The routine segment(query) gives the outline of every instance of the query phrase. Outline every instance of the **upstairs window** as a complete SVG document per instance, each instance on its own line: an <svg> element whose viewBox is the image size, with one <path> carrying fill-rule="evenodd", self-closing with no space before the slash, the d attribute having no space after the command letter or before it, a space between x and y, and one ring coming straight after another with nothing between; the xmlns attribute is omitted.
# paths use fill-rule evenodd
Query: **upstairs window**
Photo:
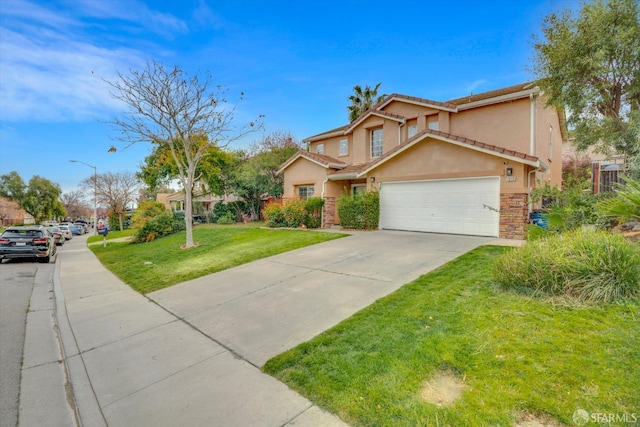
<svg viewBox="0 0 640 427"><path fill-rule="evenodd" d="M341 139L339 143L339 155L347 155L348 153L348 139Z"/></svg>
<svg viewBox="0 0 640 427"><path fill-rule="evenodd" d="M439 122L437 121L431 121L433 122L429 122L428 125L429 129L432 130L438 131L439 129Z"/></svg>
<svg viewBox="0 0 640 427"><path fill-rule="evenodd" d="M324 154L324 144L322 143L318 144L317 143L316 149L316 153L321 155Z"/></svg>
<svg viewBox="0 0 640 427"><path fill-rule="evenodd" d="M417 133L417 125L410 125L408 128L408 138L410 138L416 135Z"/></svg>
<svg viewBox="0 0 640 427"><path fill-rule="evenodd" d="M382 155L383 147L383 128L378 128L380 129L375 129L371 131L371 140L370 145L371 153L371 157L379 157Z"/></svg>
<svg viewBox="0 0 640 427"><path fill-rule="evenodd" d="M306 186L299 186L298 189L298 194L299 198L305 200L308 198L313 196L314 192L314 186L312 185L308 185Z"/></svg>

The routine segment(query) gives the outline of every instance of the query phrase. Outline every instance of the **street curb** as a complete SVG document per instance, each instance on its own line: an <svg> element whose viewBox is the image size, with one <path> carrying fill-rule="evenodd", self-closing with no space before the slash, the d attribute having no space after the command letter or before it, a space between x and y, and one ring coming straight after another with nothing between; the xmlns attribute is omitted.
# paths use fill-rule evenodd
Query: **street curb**
<svg viewBox="0 0 640 427"><path fill-rule="evenodd" d="M75 425L79 427L84 426L107 426L95 394L92 389L82 397L82 405L78 401L78 390L83 385L91 387L91 383L85 368L67 313L64 293L60 281L60 262L56 256L53 278L53 287L55 299L53 306L55 325L58 331L57 335L66 377L66 387L67 399L75 417ZM80 359L80 366L72 367L69 361L72 356Z"/></svg>
<svg viewBox="0 0 640 427"><path fill-rule="evenodd" d="M62 362L64 367L65 379L65 392L67 397L67 401L74 415L73 420L76 426L80 426L80 418L76 400L74 394L67 361L67 356L63 341L63 333L64 325L61 325L59 314L61 312L60 307L66 314L66 309L64 306L64 297L58 297L62 292L59 279L60 262L59 262L59 253L56 255L53 278L53 288L55 299L54 303L52 304L53 308L54 329L56 330L56 339L58 343L60 353L62 357ZM65 319L69 324L65 314Z"/></svg>

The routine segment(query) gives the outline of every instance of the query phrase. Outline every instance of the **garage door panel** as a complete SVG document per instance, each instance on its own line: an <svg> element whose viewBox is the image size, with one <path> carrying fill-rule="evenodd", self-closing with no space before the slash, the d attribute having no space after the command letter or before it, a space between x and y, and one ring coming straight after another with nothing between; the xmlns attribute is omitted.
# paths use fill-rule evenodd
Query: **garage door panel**
<svg viewBox="0 0 640 427"><path fill-rule="evenodd" d="M498 236L499 228L499 213L486 207L499 208L499 177L483 177L480 178L383 183L381 187L381 228L414 231L491 236Z"/></svg>

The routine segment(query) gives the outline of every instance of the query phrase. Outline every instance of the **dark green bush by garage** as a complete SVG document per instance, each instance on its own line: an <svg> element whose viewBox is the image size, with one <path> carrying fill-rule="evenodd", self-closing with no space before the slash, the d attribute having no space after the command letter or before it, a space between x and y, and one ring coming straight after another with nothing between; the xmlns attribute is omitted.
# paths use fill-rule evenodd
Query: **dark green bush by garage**
<svg viewBox="0 0 640 427"><path fill-rule="evenodd" d="M368 191L364 193L352 195L344 195L339 198L337 202L340 225L345 228L368 230L373 230L378 228L380 209L380 204L379 193L376 191Z"/></svg>
<svg viewBox="0 0 640 427"><path fill-rule="evenodd" d="M637 298L640 294L640 246L626 240L621 236L604 231L576 229L572 231L529 242L522 247L509 252L502 256L495 262L493 272L495 281L504 288L515 290L525 290L535 295L554 296L565 296L584 302L612 302L626 298Z"/></svg>

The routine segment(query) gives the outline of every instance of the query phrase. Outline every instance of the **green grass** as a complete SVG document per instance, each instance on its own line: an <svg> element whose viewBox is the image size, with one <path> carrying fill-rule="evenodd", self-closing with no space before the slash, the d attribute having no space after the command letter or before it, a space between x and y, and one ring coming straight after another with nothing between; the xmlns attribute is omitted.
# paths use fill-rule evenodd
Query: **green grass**
<svg viewBox="0 0 640 427"><path fill-rule="evenodd" d="M121 231L112 231L108 233L107 237L107 241L120 238L129 237L133 235L135 231L134 229L126 229ZM92 235L88 237L87 242L89 244L97 242L103 242L103 235Z"/></svg>
<svg viewBox="0 0 640 427"><path fill-rule="evenodd" d="M172 285L273 255L310 245L347 236L343 234L298 230L271 230L252 225L247 226L199 225L193 229L194 240L199 246L186 250L180 248L185 242L185 233L181 232L147 243L109 242L104 248L101 244L88 246L106 267L134 289L142 293L148 293Z"/></svg>
<svg viewBox="0 0 640 427"><path fill-rule="evenodd" d="M408 284L312 340L270 360L263 369L353 426L510 426L526 413L574 426L571 416L579 408L594 412L640 414L640 302L628 300L616 304L570 307L502 290L492 283L492 261L509 249L498 247L481 247ZM468 385L459 401L448 407L428 403L420 397L419 391L427 380L439 371L451 372Z"/></svg>

